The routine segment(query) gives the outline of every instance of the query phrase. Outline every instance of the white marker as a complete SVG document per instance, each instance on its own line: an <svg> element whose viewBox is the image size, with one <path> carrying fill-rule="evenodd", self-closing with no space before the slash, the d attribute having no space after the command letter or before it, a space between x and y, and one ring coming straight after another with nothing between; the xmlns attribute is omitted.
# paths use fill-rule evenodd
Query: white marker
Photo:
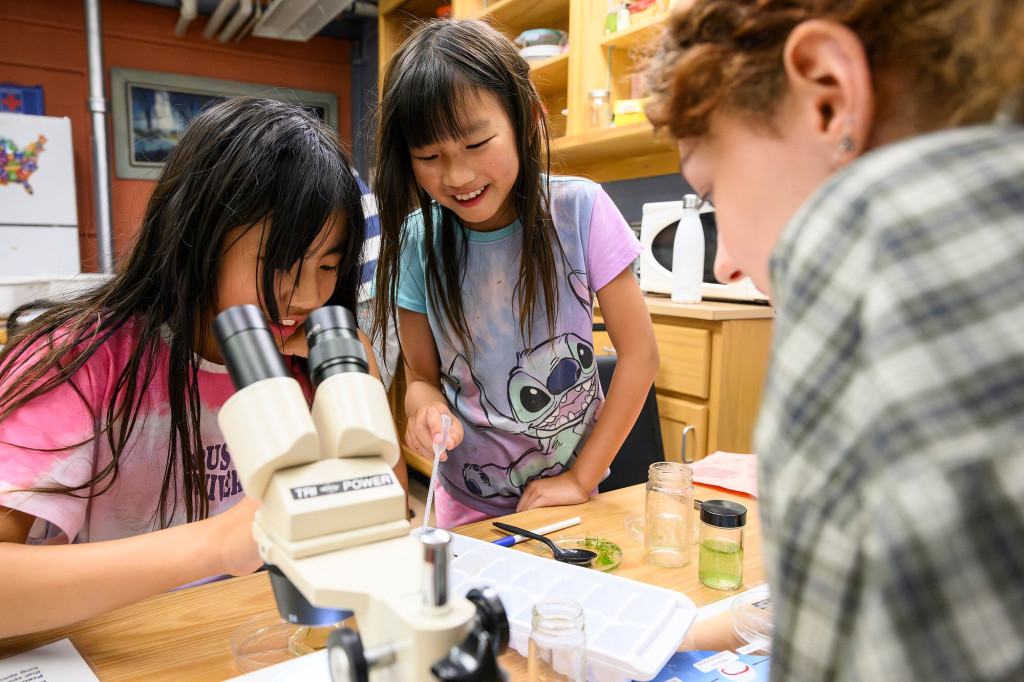
<svg viewBox="0 0 1024 682"><path fill-rule="evenodd" d="M544 535L573 526L577 525L581 523L580 517L574 517L569 519L546 526L532 531L534 534ZM516 534L507 536L491 542L503 546L511 546L529 539L524 536Z"/></svg>

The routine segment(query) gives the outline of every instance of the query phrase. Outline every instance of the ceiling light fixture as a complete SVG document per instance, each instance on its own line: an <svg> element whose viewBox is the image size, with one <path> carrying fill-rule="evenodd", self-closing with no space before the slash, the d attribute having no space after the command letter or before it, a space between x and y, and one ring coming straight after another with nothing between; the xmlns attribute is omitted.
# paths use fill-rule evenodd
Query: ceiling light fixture
<svg viewBox="0 0 1024 682"><path fill-rule="evenodd" d="M355 2L355 0L273 0L258 22L253 26L252 35L260 37L300 41L306 41L319 32L343 11Z"/></svg>

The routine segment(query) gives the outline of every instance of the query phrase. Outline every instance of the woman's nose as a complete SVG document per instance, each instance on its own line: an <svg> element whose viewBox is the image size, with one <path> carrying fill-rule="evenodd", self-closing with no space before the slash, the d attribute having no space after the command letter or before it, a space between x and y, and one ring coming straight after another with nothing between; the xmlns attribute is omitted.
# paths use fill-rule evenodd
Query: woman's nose
<svg viewBox="0 0 1024 682"><path fill-rule="evenodd" d="M745 273L733 262L726 249L719 234L717 241L716 253L714 265L714 274L716 279L720 282L725 284L737 281L745 277Z"/></svg>

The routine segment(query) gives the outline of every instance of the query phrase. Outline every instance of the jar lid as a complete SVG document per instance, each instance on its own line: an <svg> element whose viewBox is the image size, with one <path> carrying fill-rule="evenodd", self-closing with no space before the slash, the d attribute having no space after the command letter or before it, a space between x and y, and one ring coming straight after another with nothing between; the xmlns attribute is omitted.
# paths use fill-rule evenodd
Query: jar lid
<svg viewBox="0 0 1024 682"><path fill-rule="evenodd" d="M589 97L593 98L594 97L603 97L608 95L608 91L603 89L594 89L589 92Z"/></svg>
<svg viewBox="0 0 1024 682"><path fill-rule="evenodd" d="M735 502L724 500L705 500L700 503L701 512L700 516L702 522L718 527L727 528L741 527L745 525L747 510L745 506Z"/></svg>

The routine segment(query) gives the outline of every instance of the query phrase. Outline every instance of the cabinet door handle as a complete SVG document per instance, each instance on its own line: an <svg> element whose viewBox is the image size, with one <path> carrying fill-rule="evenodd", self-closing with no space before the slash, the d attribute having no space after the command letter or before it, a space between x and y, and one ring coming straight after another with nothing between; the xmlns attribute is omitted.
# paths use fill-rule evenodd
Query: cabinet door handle
<svg viewBox="0 0 1024 682"><path fill-rule="evenodd" d="M687 438L688 432L693 431L695 427L693 425L689 425L684 428L682 435L682 447L681 458L683 463L691 463L695 460L687 458Z"/></svg>

